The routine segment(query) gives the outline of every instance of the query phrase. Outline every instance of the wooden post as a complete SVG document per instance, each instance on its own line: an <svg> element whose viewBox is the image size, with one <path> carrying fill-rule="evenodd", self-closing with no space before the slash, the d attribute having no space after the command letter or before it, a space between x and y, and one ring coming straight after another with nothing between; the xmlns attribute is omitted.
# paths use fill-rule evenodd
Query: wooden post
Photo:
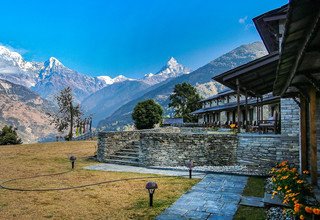
<svg viewBox="0 0 320 220"><path fill-rule="evenodd" d="M257 110L256 108L257 114L256 112L257 116L257 125L259 123L260 117L259 104L259 99L257 96L256 101L257 104L256 105Z"/></svg>
<svg viewBox="0 0 320 220"><path fill-rule="evenodd" d="M317 185L317 145L316 126L316 89L313 87L311 87L309 91L310 105L310 114L309 118L310 128L310 145L311 159L310 163L311 167L311 182L313 185Z"/></svg>
<svg viewBox="0 0 320 220"><path fill-rule="evenodd" d="M245 129L246 127L246 132L248 132L248 100L247 89L245 92L245 117L246 124L245 127L246 125Z"/></svg>
<svg viewBox="0 0 320 220"><path fill-rule="evenodd" d="M264 120L263 115L263 98L261 95L261 120Z"/></svg>
<svg viewBox="0 0 320 220"><path fill-rule="evenodd" d="M307 137L306 114L306 99L302 96L300 96L300 127L301 131L300 142L301 140L300 147L300 172L302 173L303 170L307 170Z"/></svg>
<svg viewBox="0 0 320 220"><path fill-rule="evenodd" d="M240 106L240 84L238 79L236 79L237 91L237 105L238 119L237 117L238 121L237 119L238 125L238 131L240 134L240 111L241 113Z"/></svg>

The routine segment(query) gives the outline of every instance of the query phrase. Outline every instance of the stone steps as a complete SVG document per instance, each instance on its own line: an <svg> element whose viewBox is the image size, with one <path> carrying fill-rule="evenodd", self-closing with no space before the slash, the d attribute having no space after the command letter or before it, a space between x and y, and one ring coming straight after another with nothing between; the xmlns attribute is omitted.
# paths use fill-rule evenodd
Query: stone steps
<svg viewBox="0 0 320 220"><path fill-rule="evenodd" d="M109 158L110 159L122 160L131 161L139 161L139 158L138 157L130 156L126 156L114 155L110 155Z"/></svg>
<svg viewBox="0 0 320 220"><path fill-rule="evenodd" d="M140 143L136 141L133 142L124 148L118 151L111 155L110 154L106 160L107 163L111 163L125 165L130 165L139 166L141 165L139 161L139 151L140 149L138 144Z"/></svg>
<svg viewBox="0 0 320 220"><path fill-rule="evenodd" d="M139 152L133 151L120 151L118 152L117 152L113 155L122 156L134 156L138 157L139 156Z"/></svg>
<svg viewBox="0 0 320 220"><path fill-rule="evenodd" d="M126 165L137 166L141 166L144 165L139 162L127 160L120 160L110 159L106 159L105 162L108 163L115 164Z"/></svg>

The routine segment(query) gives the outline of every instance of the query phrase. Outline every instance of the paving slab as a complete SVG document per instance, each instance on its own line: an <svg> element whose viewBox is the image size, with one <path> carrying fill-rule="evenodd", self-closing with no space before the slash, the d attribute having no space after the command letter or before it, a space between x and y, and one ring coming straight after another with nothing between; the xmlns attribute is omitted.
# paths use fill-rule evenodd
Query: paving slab
<svg viewBox="0 0 320 220"><path fill-rule="evenodd" d="M221 219L226 220L232 219L236 212L240 201L243 190L247 182L247 177L243 176L226 175L216 174L208 174L196 185L189 191L179 198L176 202L157 217L156 220L171 219L212 219L217 220Z"/></svg>
<svg viewBox="0 0 320 220"><path fill-rule="evenodd" d="M258 197L244 197L244 195L241 199L241 200L240 204L242 205L254 207L260 207L260 208L264 207L264 201L263 203L264 198Z"/></svg>
<svg viewBox="0 0 320 220"><path fill-rule="evenodd" d="M105 171L120 172L130 172L137 173L152 174L156 174L170 176L182 176L188 178L189 178L189 172L187 169L186 171L180 170L170 170L164 169L162 170L158 168L156 169L144 167L131 166L114 164L104 163L100 163L102 164L93 165L85 167L84 169L91 170ZM196 178L201 179L206 175L202 173L193 172L192 177L192 178Z"/></svg>

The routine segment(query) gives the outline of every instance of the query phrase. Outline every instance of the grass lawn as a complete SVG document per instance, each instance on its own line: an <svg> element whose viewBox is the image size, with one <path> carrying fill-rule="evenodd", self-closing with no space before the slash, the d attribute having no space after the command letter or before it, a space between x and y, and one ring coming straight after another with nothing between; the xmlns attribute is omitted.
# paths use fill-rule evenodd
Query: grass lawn
<svg viewBox="0 0 320 220"><path fill-rule="evenodd" d="M13 146L0 146L0 181L13 178L61 172L70 170L70 163L67 157L73 154L77 156L76 167L74 171L61 175L22 180L7 183L6 186L32 189L37 188L54 188L74 186L124 178L139 177L147 177L142 180L134 180L112 183L65 191L35 192L23 192L0 189L0 219L151 219L157 215L171 204L195 184L200 180L190 179L175 177L166 178L148 179L147 176L152 176L157 177L157 175L95 171L89 171L81 168L85 166L94 164L97 162L87 161L84 157L93 155L96 149L96 142L91 142L69 142L36 144ZM149 181L156 181L159 187L154 196L154 208L148 208L148 194L144 184Z"/></svg>
<svg viewBox="0 0 320 220"><path fill-rule="evenodd" d="M234 219L237 220L262 220L266 219L266 215L265 210L264 208L260 208L244 206L239 206L239 207L236 214ZM257 177L250 177L246 186L243 193L243 196L247 196L262 197L264 196L264 192L265 178Z"/></svg>

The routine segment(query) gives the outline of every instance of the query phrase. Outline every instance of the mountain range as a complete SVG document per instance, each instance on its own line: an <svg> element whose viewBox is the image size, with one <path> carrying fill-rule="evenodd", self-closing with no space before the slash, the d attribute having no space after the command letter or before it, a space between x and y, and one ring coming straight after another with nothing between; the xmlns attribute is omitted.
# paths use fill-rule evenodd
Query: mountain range
<svg viewBox="0 0 320 220"><path fill-rule="evenodd" d="M114 130L119 129L128 124L132 123L131 113L135 105L139 102L148 99L155 99L164 109L167 116L172 116L172 109L168 109L169 97L173 90L175 85L186 81L196 87L203 96L208 96L213 95L225 88L219 83L212 81L212 77L241 65L249 62L265 55L267 55L267 51L262 42L254 42L254 43L243 45L221 56L205 65L190 73L176 77L164 84L160 85L137 98L123 105L109 117L101 121L98 125L99 128L103 130Z"/></svg>
<svg viewBox="0 0 320 220"><path fill-rule="evenodd" d="M131 79L124 81L120 83L114 83L99 90L88 97L82 102L82 107L85 111L87 115L93 115L93 125L96 126L98 122L104 119L109 116L117 109L121 106L132 100L137 98L161 85L161 84L170 80L176 77L190 73L190 69L178 63L172 56L163 67L155 74L147 74L144 78L135 80L136 79Z"/></svg>
<svg viewBox="0 0 320 220"><path fill-rule="evenodd" d="M0 113L0 125L7 124L16 126L21 134L28 143L55 132L49 125L46 112L54 110L53 97L63 88L70 86L73 90L76 102L80 103L86 115L93 115L94 125L100 129L114 130L121 129L126 125L132 123L131 114L134 107L140 101L151 98L161 104L167 116L172 114L172 109L168 109L169 97L177 83L188 82L195 86L203 97L207 97L221 91L224 87L210 79L214 76L267 54L266 50L261 42L256 42L247 45L243 45L227 53L194 71L179 63L175 58L171 57L159 71L154 74L150 73L139 79L128 78L122 75L112 78L106 75L94 77L80 73L65 66L57 59L51 56L46 62L33 62L25 61L21 55L4 46L0 46L0 78L2 85L0 92L2 109ZM28 121L18 115L23 115L30 111ZM15 115L10 115L10 109L15 109ZM15 106L21 106L22 112L16 110ZM34 127L38 125L40 130Z"/></svg>

